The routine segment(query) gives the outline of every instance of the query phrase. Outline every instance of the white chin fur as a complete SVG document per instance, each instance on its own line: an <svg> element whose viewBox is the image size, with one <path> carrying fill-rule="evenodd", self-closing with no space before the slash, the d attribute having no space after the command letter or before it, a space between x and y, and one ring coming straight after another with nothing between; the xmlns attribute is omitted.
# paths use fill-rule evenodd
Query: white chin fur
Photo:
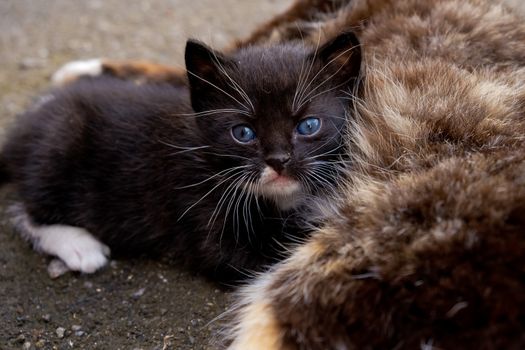
<svg viewBox="0 0 525 350"><path fill-rule="evenodd" d="M267 166L263 171L260 178L260 185L258 188L259 195L272 201L282 210L289 210L297 206L302 194L302 186L297 180L291 180L285 183L271 181L277 174L271 167Z"/></svg>
<svg viewBox="0 0 525 350"><path fill-rule="evenodd" d="M262 196L273 201L278 208L284 211L293 209L293 208L297 207L300 201L301 196L299 194L287 195L279 194L281 195L273 195L262 192Z"/></svg>

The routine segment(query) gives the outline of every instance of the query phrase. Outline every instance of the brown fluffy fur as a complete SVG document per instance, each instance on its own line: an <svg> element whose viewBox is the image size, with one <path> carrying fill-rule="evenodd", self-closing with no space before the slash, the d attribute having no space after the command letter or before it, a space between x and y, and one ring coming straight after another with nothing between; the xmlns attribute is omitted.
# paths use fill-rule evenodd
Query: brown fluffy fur
<svg viewBox="0 0 525 350"><path fill-rule="evenodd" d="M331 14L326 14L322 26L303 37L315 44L319 37L330 37L350 28L357 28L365 54L365 87L356 107L359 117L352 122L348 135L353 162L349 169L349 181L341 187L340 195L328 216L328 224L292 253L291 257L254 281L241 292L231 349L357 349L365 348L518 349L525 347L525 137L525 27L523 21L493 1L471 0L397 0L354 0ZM297 39L296 33L288 32L278 25L272 30L274 42Z"/></svg>

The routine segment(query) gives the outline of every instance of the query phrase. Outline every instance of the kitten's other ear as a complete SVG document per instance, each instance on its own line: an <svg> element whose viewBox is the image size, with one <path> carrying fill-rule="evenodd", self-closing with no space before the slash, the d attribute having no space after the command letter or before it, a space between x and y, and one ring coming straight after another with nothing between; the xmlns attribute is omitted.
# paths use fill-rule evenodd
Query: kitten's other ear
<svg viewBox="0 0 525 350"><path fill-rule="evenodd" d="M339 35L322 46L312 54L316 60L320 61L322 67L326 67L326 75L331 76L335 79L338 84L342 84L347 82L352 85L356 82L360 72L362 57L360 42L353 32L346 32Z"/></svg>
<svg viewBox="0 0 525 350"><path fill-rule="evenodd" d="M223 90L224 75L221 71L224 66L228 65L228 61L226 57L220 53L215 51L198 41L189 39L186 44L185 55L185 62L190 85L192 105L195 110L199 111L203 109L202 103L208 98L214 93L220 92L219 88Z"/></svg>

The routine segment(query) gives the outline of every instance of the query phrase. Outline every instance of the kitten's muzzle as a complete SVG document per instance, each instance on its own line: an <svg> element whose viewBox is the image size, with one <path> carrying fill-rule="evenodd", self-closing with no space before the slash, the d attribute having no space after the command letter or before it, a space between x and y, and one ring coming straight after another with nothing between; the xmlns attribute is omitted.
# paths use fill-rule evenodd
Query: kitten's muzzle
<svg viewBox="0 0 525 350"><path fill-rule="evenodd" d="M286 164L290 161L290 154L288 153L272 153L266 157L265 162L271 167L279 174L281 174L285 168Z"/></svg>

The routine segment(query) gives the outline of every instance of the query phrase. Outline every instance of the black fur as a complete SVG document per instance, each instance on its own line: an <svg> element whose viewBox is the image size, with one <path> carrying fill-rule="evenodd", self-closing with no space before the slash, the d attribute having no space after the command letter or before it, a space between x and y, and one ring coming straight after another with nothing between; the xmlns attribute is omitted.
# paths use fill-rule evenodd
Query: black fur
<svg viewBox="0 0 525 350"><path fill-rule="evenodd" d="M7 166L4 161L4 160L0 158L0 186L10 181L10 176L8 172Z"/></svg>
<svg viewBox="0 0 525 350"><path fill-rule="evenodd" d="M307 167L314 167L305 158L318 155L317 161L333 161L341 159L345 110L340 91L341 79L324 84L319 91L327 91L307 102L296 112L290 108L300 73L311 65L310 79L327 63L319 54L300 46L280 46L272 48L247 48L231 57L222 56L195 42L189 42L186 54L191 93L184 88L167 85L142 85L106 78L82 80L54 93L52 100L22 116L12 132L0 158L0 174L10 175L30 216L39 225L60 223L85 228L111 247L113 253L135 254L149 251L166 253L218 279L227 280L241 277L244 271L253 271L280 258L281 245L305 234L297 228L294 211L281 208L271 199L260 197L246 202L239 189L240 200L222 206L213 224L208 223L212 214L233 181L217 175L232 166L249 165L252 179L256 179L271 154L287 152L292 157L281 173L304 184L304 197L326 193L338 176L337 165L324 164L322 175L305 180ZM304 138L294 134L297 122L310 114L323 119L323 128L316 137ZM254 145L241 145L232 139L230 128L239 123L253 125L258 137ZM234 112L208 113L208 109L240 109L238 102L243 100L222 69L243 88L255 107L243 114ZM338 68L329 66L313 81L313 88ZM326 46L321 51L328 56L342 48ZM356 54L357 59L343 64L360 64L360 56Z"/></svg>

